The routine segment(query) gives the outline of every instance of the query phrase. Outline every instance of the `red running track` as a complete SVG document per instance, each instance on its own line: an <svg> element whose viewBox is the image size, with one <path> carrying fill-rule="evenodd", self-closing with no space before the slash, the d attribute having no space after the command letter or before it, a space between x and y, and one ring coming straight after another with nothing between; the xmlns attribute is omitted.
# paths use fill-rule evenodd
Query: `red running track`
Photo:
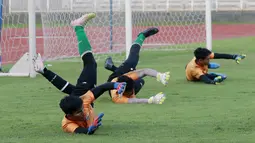
<svg viewBox="0 0 255 143"><path fill-rule="evenodd" d="M70 27L59 27L57 28L51 28L45 29L46 33L51 33L46 40L47 40L47 49L44 49L44 44L43 33L42 29L37 29L36 33L38 37L36 40L36 44L37 52L40 52L46 58L63 57L78 56L77 47L77 41L75 35L73 31ZM164 26L158 27L160 32L152 38L148 38L145 43L160 44L168 43L175 44L184 44L197 42L201 42L205 41L205 29L204 25L195 25L191 26ZM3 42L1 42L2 56L2 60L3 64L12 63L18 60L24 53L28 51L28 30L25 28L9 28L7 29L3 29L2 34L2 38ZM232 25L213 25L213 39L224 39L229 38L242 37L255 36L255 24L236 24ZM90 27L86 29L88 37L95 53L102 53L109 52L110 38L110 31L108 27ZM113 27L113 45L114 43L113 51L117 51L124 50L123 43L125 40L125 27ZM133 29L133 40L139 32L143 30L148 27L137 27Z"/></svg>

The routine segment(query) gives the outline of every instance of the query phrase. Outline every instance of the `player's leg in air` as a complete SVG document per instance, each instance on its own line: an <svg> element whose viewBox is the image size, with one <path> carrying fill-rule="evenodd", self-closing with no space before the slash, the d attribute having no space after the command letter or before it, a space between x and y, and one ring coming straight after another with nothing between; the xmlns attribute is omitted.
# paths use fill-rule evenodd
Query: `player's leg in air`
<svg viewBox="0 0 255 143"><path fill-rule="evenodd" d="M148 72L149 76L150 76L158 78L158 79L163 81L164 80L166 85L168 78L170 76L168 72L166 73L160 73L152 69L147 69L136 71L136 67L138 63L139 59L139 57L140 49L143 43L146 38L155 34L158 33L158 29L153 27L148 29L144 31L139 34L131 47L129 56L128 56L127 60L118 67L115 66L112 61L111 57L107 58L105 62L105 68L113 72L108 78L108 82L113 81L121 82L125 82L127 83L127 87L123 96L120 100L116 94L116 91L112 90L110 94L114 103L147 103L162 104L166 96L162 93L160 93L148 99L137 99L135 95L140 91L143 86L145 82L143 78ZM138 74L143 76L137 78ZM131 72L134 71L131 75L130 71ZM144 73L145 74L140 74L140 73Z"/></svg>
<svg viewBox="0 0 255 143"><path fill-rule="evenodd" d="M39 54L33 59L34 61L34 67L35 71L41 74L42 75L51 83L58 89L64 93L67 94L71 94L73 91L75 87L75 86L70 83L52 71L46 68L44 64L42 59L41 58L40 54Z"/></svg>
<svg viewBox="0 0 255 143"><path fill-rule="evenodd" d="M109 70L110 71L115 72L115 71L118 67L115 66L113 62L111 57L108 57L105 61L105 69ZM144 85L145 84L145 80L141 78L135 81L134 82L134 86L135 94L139 94L138 93Z"/></svg>
<svg viewBox="0 0 255 143"><path fill-rule="evenodd" d="M67 94L75 95L76 96L80 96L82 95L95 86L97 82L97 65L92 53L92 49L84 30L84 25L90 20L96 16L94 13L92 13L84 15L82 17L73 21L72 21L71 25L72 25L75 31L77 37L78 43L78 50L83 62L83 69L77 81L76 87L68 82L55 73L45 67L42 60L40 55L38 53L38 55L34 60L34 67L36 71L37 72L41 74L57 88L61 91ZM88 89L84 90L84 88L85 87ZM85 85L87 86L82 86Z"/></svg>
<svg viewBox="0 0 255 143"><path fill-rule="evenodd" d="M94 88L97 83L97 65L92 53L92 49L85 32L84 30L84 26L88 21L92 19L96 16L94 12L89 14L83 15L82 17L73 21L72 21L71 25L72 25L75 31L77 37L78 43L78 50L83 62L83 69L79 77L75 86L71 84L52 71L47 69L44 65L40 55L37 56L34 60L34 66L36 71L41 74L57 88L61 91L67 94L75 96L80 96L84 94L89 90L93 88Z"/></svg>
<svg viewBox="0 0 255 143"><path fill-rule="evenodd" d="M109 77L108 81L110 81L114 78L120 76L129 72L132 71L136 70L136 67L139 61L139 56L142 45L146 38L151 36L157 34L159 30L157 28L153 27L154 28L149 28L146 30L138 34L137 39L136 39L131 47L129 55L127 59L118 67L115 66L113 62L111 57L108 57L105 62L105 68L113 72ZM142 78L136 83L139 84L144 83L142 84L143 86L145 82ZM139 87L141 86L136 86Z"/></svg>
<svg viewBox="0 0 255 143"><path fill-rule="evenodd" d="M110 82L94 87L96 83L97 78L96 73L97 73L96 69L97 65L91 51L91 47L85 33L83 25L89 17L96 17L92 14L88 14L72 22L72 25L75 29L79 44L79 52L82 58L84 65L84 67L79 78L78 79L75 88L71 94L72 96L67 96L63 98L60 102L60 106L62 110L66 115L62 122L62 127L65 132L74 133L93 134L98 128L101 124L102 118L104 116L103 112L96 117L94 114L94 110L91 106L91 104L106 91L111 90L117 90L117 92L121 97L125 89L126 85L125 83ZM77 122L77 118L84 123Z"/></svg>
<svg viewBox="0 0 255 143"><path fill-rule="evenodd" d="M102 118L105 114L101 113L97 116L94 115L94 111L91 105L95 99L102 95L105 91L110 90L116 90L121 97L126 87L126 83L109 82L95 87L97 78L96 72L97 66L95 60L91 51L91 47L86 35L84 29L83 25L88 21L96 16L94 13L90 13L82 16L82 17L71 22L71 25L74 27L79 44L78 47L80 55L83 61L84 66L79 78L78 78L76 86L70 84L57 75L46 68L44 66L42 62L38 62L39 60L35 60L35 69L51 82L55 86L59 89L65 89L64 86L71 86L71 90L67 91L63 90L63 92L70 94L62 99L61 99L60 103L60 107L65 114L65 116L62 121L62 129L66 132L70 133L74 133L93 134L95 131L101 124ZM61 86L57 86L61 83Z"/></svg>

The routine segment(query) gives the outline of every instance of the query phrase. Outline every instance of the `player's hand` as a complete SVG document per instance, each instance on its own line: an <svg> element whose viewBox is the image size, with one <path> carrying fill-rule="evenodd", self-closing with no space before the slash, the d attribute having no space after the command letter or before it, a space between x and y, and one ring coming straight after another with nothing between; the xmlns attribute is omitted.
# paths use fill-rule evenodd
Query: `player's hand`
<svg viewBox="0 0 255 143"><path fill-rule="evenodd" d="M125 91L126 87L126 82L120 82L122 83L116 82L114 83L114 87L117 91L119 95L119 97L123 97L122 96Z"/></svg>
<svg viewBox="0 0 255 143"><path fill-rule="evenodd" d="M88 134L90 135L93 134L98 128L99 127L102 125L102 119L104 115L104 113L100 113L98 116L93 122L91 126L89 126L88 131L87 135Z"/></svg>
<svg viewBox="0 0 255 143"><path fill-rule="evenodd" d="M165 87L167 85L170 78L170 72L166 72L164 73L158 73L157 76L157 81L161 82Z"/></svg>
<svg viewBox="0 0 255 143"><path fill-rule="evenodd" d="M220 67L220 65L216 63L210 62L208 66L209 69L216 69Z"/></svg>
<svg viewBox="0 0 255 143"><path fill-rule="evenodd" d="M89 126L87 134L90 135L94 134L95 130L96 132L97 126L92 125L90 126Z"/></svg>
<svg viewBox="0 0 255 143"><path fill-rule="evenodd" d="M151 104L163 104L163 103L165 100L166 99L165 94L164 94L161 92L157 94L156 95L149 98L148 103Z"/></svg>
<svg viewBox="0 0 255 143"><path fill-rule="evenodd" d="M236 55L236 56L235 60L237 64L240 64L240 61L246 57L246 55L244 54L240 54L242 55Z"/></svg>

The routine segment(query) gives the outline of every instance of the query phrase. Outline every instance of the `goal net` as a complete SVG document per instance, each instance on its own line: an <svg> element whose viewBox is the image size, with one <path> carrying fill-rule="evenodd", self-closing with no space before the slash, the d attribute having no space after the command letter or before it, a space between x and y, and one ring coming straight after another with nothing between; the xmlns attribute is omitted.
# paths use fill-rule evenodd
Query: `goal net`
<svg viewBox="0 0 255 143"><path fill-rule="evenodd" d="M1 13L1 19L0 23L1 29L1 43L0 47L1 59L1 64L4 65L13 64L19 60L23 55L25 53L28 51L28 14L26 13L21 13L17 8L17 12L12 12L10 7L9 6L9 2L6 0L4 0L2 4L0 9Z"/></svg>
<svg viewBox="0 0 255 143"><path fill-rule="evenodd" d="M63 1L49 1L49 11L43 12L41 13L44 44L44 57L47 59L54 59L78 56L77 47L77 42L72 27L69 26L71 20L80 16L85 13L92 12L97 12L97 17L86 26L86 32L93 48L95 54L100 54L96 57L99 59L105 58L106 53L109 54L122 53L123 59L125 58L124 53L126 48L125 41L125 1L121 0L80 0L66 1L66 3ZM160 31L157 35L147 39L144 45L145 49L150 49L158 50L165 49L170 50L194 48L194 44L200 44L205 42L205 0L144 0L132 0L132 40L135 40L137 34L149 27L155 26L159 28ZM63 6L60 8L53 7L61 5ZM119 54L115 54L114 56L120 55Z"/></svg>
<svg viewBox="0 0 255 143"><path fill-rule="evenodd" d="M93 12L97 12L97 17L87 24L85 30L93 49L95 56L98 60L104 60L107 56L120 57L124 60L126 48L125 9L125 0L35 0L37 14L36 15L36 50L41 53L45 60L54 60L58 59L78 57L77 42L74 31L70 25L71 20L80 17L83 13ZM132 41L136 38L137 34L149 27L158 27L160 31L158 34L147 39L143 45L145 50L173 50L192 49L199 45L204 45L206 40L205 25L205 0L131 0L132 9ZM13 64L27 52L29 47L28 40L28 0L3 0L2 9L1 50L2 64Z"/></svg>

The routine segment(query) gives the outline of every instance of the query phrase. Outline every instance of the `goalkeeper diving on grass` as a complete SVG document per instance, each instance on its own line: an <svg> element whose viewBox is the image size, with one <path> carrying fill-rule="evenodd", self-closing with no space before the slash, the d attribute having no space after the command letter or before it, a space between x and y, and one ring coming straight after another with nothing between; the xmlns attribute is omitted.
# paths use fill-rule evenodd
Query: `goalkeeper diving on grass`
<svg viewBox="0 0 255 143"><path fill-rule="evenodd" d="M188 81L201 81L207 84L218 84L224 81L227 77L225 74L210 72L212 73L208 73L208 69L216 69L220 67L220 65L219 64L210 62L210 59L228 59L235 60L236 63L239 64L241 60L242 60L247 56L243 54L240 55L238 54L231 55L233 54L216 53L212 52L209 50L208 49L199 47L194 51L194 55L195 57L187 64L185 68L186 72L186 77Z"/></svg>
<svg viewBox="0 0 255 143"><path fill-rule="evenodd" d="M101 113L97 116L94 115L94 110L92 106L93 101L102 95L106 91L115 89L121 98L126 86L126 83L122 82L108 82L103 84L96 87L95 86L97 83L97 64L94 58L92 53L92 49L84 30L84 25L90 20L96 16L95 13L90 13L84 15L78 19L71 22L71 27L72 25L74 29L78 40L78 50L83 62L83 68L76 85L73 85L62 78L60 76L49 70L45 67L40 56L35 57L34 62L34 67L37 72L41 74L57 88L61 91L68 95L61 99L59 105L65 115L62 121L62 128L64 132L73 133L79 133L86 134L90 135L94 133L102 123L103 113Z"/></svg>
<svg viewBox="0 0 255 143"><path fill-rule="evenodd" d="M170 77L170 72L168 72L162 73L150 68L146 69L140 69L136 70L136 67L138 63L139 59L139 55L141 47L145 39L155 34L159 31L157 28L152 27L144 31L139 34L131 47L129 55L127 59L118 67L115 66L113 62L111 57L108 57L105 62L105 68L113 72L109 77L107 81L110 82L123 82L127 83L125 91L123 94L122 98L119 98L119 95L118 95L116 90L114 89L110 91L110 95L114 103L125 104L136 104L140 103L147 104L162 104L166 98L164 94L161 92L149 98L137 98L136 96L141 89L145 83L144 79L142 79L146 76L148 76L156 78L159 83L160 81L163 85L167 85L168 81Z"/></svg>

